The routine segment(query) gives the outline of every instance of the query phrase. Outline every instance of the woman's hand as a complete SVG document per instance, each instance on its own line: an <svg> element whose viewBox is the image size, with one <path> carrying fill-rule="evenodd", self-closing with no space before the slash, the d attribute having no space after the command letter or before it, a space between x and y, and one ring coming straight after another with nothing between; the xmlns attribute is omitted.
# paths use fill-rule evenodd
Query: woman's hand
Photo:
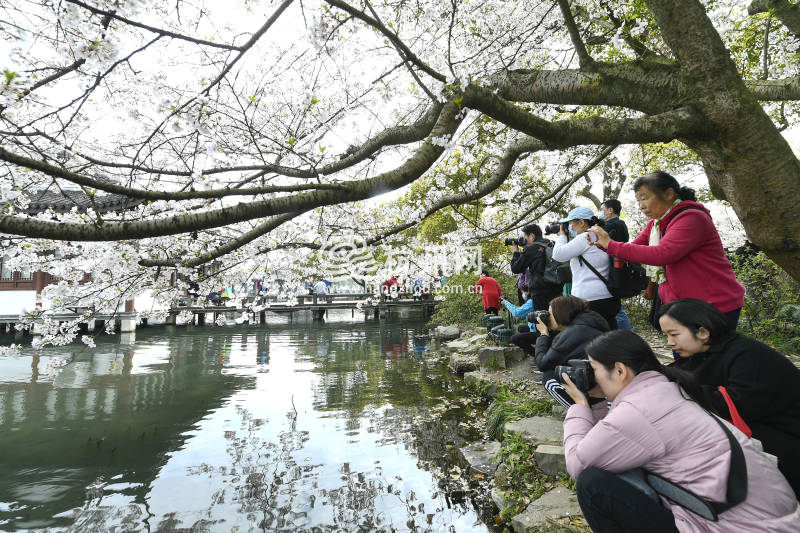
<svg viewBox="0 0 800 533"><path fill-rule="evenodd" d="M577 387L571 380L566 373L562 373L562 378L564 382L564 387L566 391L575 403L590 406L586 395L581 391Z"/></svg>
<svg viewBox="0 0 800 533"><path fill-rule="evenodd" d="M542 322L541 317L537 317L536 328L538 332L542 335L549 335L549 330L547 326Z"/></svg>
<svg viewBox="0 0 800 533"><path fill-rule="evenodd" d="M606 249L611 240L608 234L602 227L595 225L588 229L586 238L590 245L597 246ZM597 236L597 241L593 242L589 239L589 235L588 232L594 232Z"/></svg>

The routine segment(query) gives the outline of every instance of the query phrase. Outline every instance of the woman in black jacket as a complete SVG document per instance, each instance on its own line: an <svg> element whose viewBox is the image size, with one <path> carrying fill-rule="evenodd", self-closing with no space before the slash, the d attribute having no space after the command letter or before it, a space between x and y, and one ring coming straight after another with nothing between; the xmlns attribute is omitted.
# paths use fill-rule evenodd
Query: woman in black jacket
<svg viewBox="0 0 800 533"><path fill-rule="evenodd" d="M537 319L536 327L540 334L536 342L535 355L535 364L543 374L543 382L546 389L554 399L567 408L574 403L562 385L555 380L555 366L568 364L569 360L586 358L584 348L591 340L609 330L608 321L595 311L589 310L589 302L574 296L560 296L550 301L548 323L543 322L541 318Z"/></svg>
<svg viewBox="0 0 800 533"><path fill-rule="evenodd" d="M678 368L692 372L697 378L713 407L724 418L731 420L730 408L718 387L724 386L737 412L751 429L753 437L761 441L764 451L778 457L778 467L799 497L800 495L800 382L800 370L783 355L764 344L731 331L726 316L709 303L695 299L679 299L662 305L659 311L659 323L670 345L680 357L672 364Z"/></svg>

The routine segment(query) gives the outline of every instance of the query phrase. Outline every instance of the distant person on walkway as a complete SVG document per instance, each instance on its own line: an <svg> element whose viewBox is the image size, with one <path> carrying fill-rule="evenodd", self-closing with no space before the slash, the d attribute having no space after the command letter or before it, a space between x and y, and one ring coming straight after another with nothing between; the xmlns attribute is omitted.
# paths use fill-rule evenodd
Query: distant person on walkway
<svg viewBox="0 0 800 533"><path fill-rule="evenodd" d="M678 299L663 305L660 310L660 325L670 345L680 356L671 366L694 373L708 401L722 417L731 420L730 408L719 387L724 387L735 409L752 431L752 436L762 442L764 451L778 457L778 467L800 498L800 370L785 356L762 343L731 331L726 317L712 305L697 299Z"/></svg>
<svg viewBox="0 0 800 533"><path fill-rule="evenodd" d="M546 262L546 249L551 243L544 239L541 228L535 224L530 224L523 227L522 230L526 243L521 253L518 244L513 245L513 254L510 265L512 273L519 274L522 281L519 285L526 284L529 288L535 310L545 310L552 299L561 294L561 286L548 283L543 278Z"/></svg>
<svg viewBox="0 0 800 533"><path fill-rule="evenodd" d="M488 270L484 269L481 276L473 288L476 294L482 295L483 306L484 312L497 315L500 304L500 298L502 294L502 290L498 282L493 278L489 276Z"/></svg>
<svg viewBox="0 0 800 533"><path fill-rule="evenodd" d="M603 228L612 240L620 242L629 242L629 233L626 223L620 218L621 210L621 203L616 199L607 199L601 205L601 209L603 213L605 222ZM632 331L632 327L623 307L621 305L619 313L616 316L617 328L623 330Z"/></svg>
<svg viewBox="0 0 800 533"><path fill-rule="evenodd" d="M537 319L536 328L540 335L536 341L535 354L535 364L543 374L543 384L550 395L565 407L569 407L572 401L562 385L555 380L555 367L559 365L567 365L571 359L585 359L585 346L596 337L609 330L607 320L596 312L591 310L588 302L580 298L571 295L558 297L551 301L547 320Z"/></svg>
<svg viewBox="0 0 800 533"><path fill-rule="evenodd" d="M622 243L612 240L606 231L598 226L590 228L598 237L594 245L614 257L645 264L651 281L658 285L657 295L661 304L681 298L697 298L713 305L728 317L731 330L736 329L744 299L745 288L736 278L730 263L725 254L719 235L708 210L695 200L694 190L680 186L675 178L666 172L657 171L639 178L634 183L634 190L642 212L652 219L632 243Z"/></svg>
<svg viewBox="0 0 800 533"><path fill-rule="evenodd" d="M711 417L706 399L689 374L661 365L646 342L632 332L612 331L596 339L585 347L597 384L589 393L607 400L590 406L589 398L566 377L566 389L575 404L569 408L564 423L564 443L567 471L577 482L578 500L586 520L594 532L658 533L743 532L790 533L800 531L800 507L790 486L769 458L735 427ZM708 520L680 505L647 493L617 474L636 468L643 468L709 501L728 503L728 484L733 451L741 450L746 471L746 488L744 500L719 514L716 522ZM733 439L733 444L720 424L724 424Z"/></svg>
<svg viewBox="0 0 800 533"><path fill-rule="evenodd" d="M319 279L314 285L314 294L319 295L327 295L329 292L328 286L323 279Z"/></svg>
<svg viewBox="0 0 800 533"><path fill-rule="evenodd" d="M518 332L510 338L511 343L522 348L526 355L533 357L534 353L534 346L539 335L534 324L528 321L527 325L518 325ZM533 301L530 297L531 291L527 285L523 285L520 289L522 295L523 303L521 306L516 306L501 296L500 300L503 304L515 318L527 318L528 314L534 310L534 306Z"/></svg>
<svg viewBox="0 0 800 533"><path fill-rule="evenodd" d="M381 284L381 294L383 297L387 297L391 296L396 297L399 292L399 282L397 276L393 275L387 280Z"/></svg>

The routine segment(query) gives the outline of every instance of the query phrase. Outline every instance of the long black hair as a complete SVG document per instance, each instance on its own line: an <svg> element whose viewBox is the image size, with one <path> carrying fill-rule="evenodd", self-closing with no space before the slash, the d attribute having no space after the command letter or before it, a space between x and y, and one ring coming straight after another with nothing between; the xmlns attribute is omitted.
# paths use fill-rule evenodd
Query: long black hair
<svg viewBox="0 0 800 533"><path fill-rule="evenodd" d="M633 185L634 192L636 192L643 186L645 186L655 193L660 199L664 200L667 190L671 188L674 190L676 198L683 200L688 200L695 201L696 199L694 190L688 187L682 186L678 183L677 179L670 174L662 171L656 171L636 179Z"/></svg>
<svg viewBox="0 0 800 533"><path fill-rule="evenodd" d="M665 366L661 364L648 344L640 337L634 333L622 330L613 330L597 337L588 344L585 349L586 354L609 371L614 368L615 363L620 362L632 370L635 375L648 371L655 371L665 376L671 381L677 383L690 399L698 404L706 410L713 413L714 409L708 400L693 374L670 366Z"/></svg>
<svg viewBox="0 0 800 533"><path fill-rule="evenodd" d="M729 322L724 314L712 305L702 300L691 298L682 298L659 306L658 315L659 320L662 316L668 316L690 330L696 336L701 327L706 329L710 334L709 345L717 346L725 341L734 333L730 328Z"/></svg>

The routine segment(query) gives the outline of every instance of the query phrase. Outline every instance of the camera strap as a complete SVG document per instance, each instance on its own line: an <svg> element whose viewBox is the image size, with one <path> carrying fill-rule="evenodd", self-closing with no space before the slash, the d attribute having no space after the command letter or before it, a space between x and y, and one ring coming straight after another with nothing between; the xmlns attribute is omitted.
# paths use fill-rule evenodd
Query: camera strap
<svg viewBox="0 0 800 533"><path fill-rule="evenodd" d="M746 463L743 451L739 443L727 427L718 417L711 415L724 431L728 439L731 450L731 462L728 475L727 483L726 502L720 503L707 500L663 477L644 470L646 480L648 485L660 495L675 503L710 521L718 521L718 515L742 502L746 499L748 488Z"/></svg>

